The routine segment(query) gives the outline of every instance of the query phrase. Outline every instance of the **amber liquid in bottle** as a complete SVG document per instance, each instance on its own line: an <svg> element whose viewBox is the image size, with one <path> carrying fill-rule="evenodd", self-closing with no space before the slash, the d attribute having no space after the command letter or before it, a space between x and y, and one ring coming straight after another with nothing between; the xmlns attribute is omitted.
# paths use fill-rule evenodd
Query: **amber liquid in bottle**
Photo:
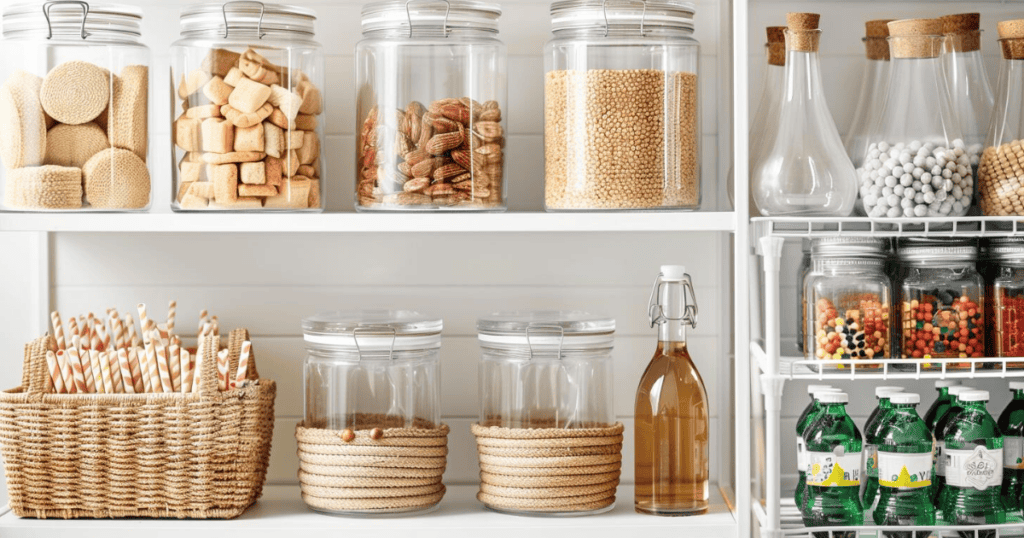
<svg viewBox="0 0 1024 538"><path fill-rule="evenodd" d="M635 406L635 509L641 513L670 516L703 514L708 511L709 491L709 423L707 397L703 382L687 350L683 321L666 320L660 325L658 349L640 381ZM667 318L681 318L683 309L681 284L664 282L659 300Z"/></svg>

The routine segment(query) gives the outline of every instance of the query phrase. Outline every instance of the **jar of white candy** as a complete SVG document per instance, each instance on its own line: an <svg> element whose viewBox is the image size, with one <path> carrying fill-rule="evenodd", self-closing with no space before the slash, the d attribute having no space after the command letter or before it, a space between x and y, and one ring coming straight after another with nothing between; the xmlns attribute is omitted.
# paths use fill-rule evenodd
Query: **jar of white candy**
<svg viewBox="0 0 1024 538"><path fill-rule="evenodd" d="M948 94L940 57L943 41L941 20L935 19L910 19L890 22L891 79L887 96L878 121L879 140L871 142L859 173L860 179L860 193L865 214L873 218L964 216L970 209L974 195L974 181L970 157Z"/></svg>

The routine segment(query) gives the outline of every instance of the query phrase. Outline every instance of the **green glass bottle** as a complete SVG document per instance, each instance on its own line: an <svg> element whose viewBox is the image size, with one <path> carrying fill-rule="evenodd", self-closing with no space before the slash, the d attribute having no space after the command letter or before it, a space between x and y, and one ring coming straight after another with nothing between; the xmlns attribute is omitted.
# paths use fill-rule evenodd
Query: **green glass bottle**
<svg viewBox="0 0 1024 538"><path fill-rule="evenodd" d="M1003 438L996 421L984 407L989 399L989 392L980 390L961 392L958 397L963 409L957 414L946 430L944 451L946 479L946 504L943 508L945 520L954 525L1002 524L1006 522L1006 514L1001 497L1003 451ZM961 532L961 536L973 534L973 532Z"/></svg>
<svg viewBox="0 0 1024 538"><path fill-rule="evenodd" d="M840 390L828 385L808 385L807 390L811 401L805 408L799 418L796 427L796 435L798 479L794 493L794 501L801 510L806 488L806 448L803 441L803 434L807 427L810 426L824 408L816 399L816 392L834 392Z"/></svg>
<svg viewBox="0 0 1024 538"><path fill-rule="evenodd" d="M897 386L881 386L875 388L875 393L878 403L876 407L869 416L864 429L864 457L863 467L864 479L861 494L864 507L869 510L873 509L873 504L875 500L878 488L878 469L877 454L878 436L881 428L885 423L885 417L892 408L889 397L890 395L902 392L904 388Z"/></svg>
<svg viewBox="0 0 1024 538"><path fill-rule="evenodd" d="M806 491L803 512L803 523L809 527L832 526L855 526L863 524L863 508L859 495L861 454L863 446L862 435L846 411L845 406L849 399L848 394L841 392L818 393L818 400L825 408L816 421L804 431L804 441L807 448ZM845 533L832 533L832 538L853 538L855 532ZM829 538L829 532L814 533L815 538Z"/></svg>
<svg viewBox="0 0 1024 538"><path fill-rule="evenodd" d="M955 416L962 410L958 396L963 392L975 390L967 386L960 385L951 387L947 390L951 400L950 405L947 409L936 421L935 427L932 431L935 442L935 473L931 490L931 497L934 504L941 510L943 506L945 483L944 430Z"/></svg>
<svg viewBox="0 0 1024 538"><path fill-rule="evenodd" d="M932 434L925 422L917 413L916 407L920 401L920 395L911 393L894 393L889 396L893 407L888 414L878 437L878 465L879 489L877 505L872 514L874 522L879 525L892 526L930 526L936 523L936 510L930 499L930 489L932 473ZM892 538L926 538L931 534L928 530L915 532L882 532L885 537Z"/></svg>
<svg viewBox="0 0 1024 538"><path fill-rule="evenodd" d="M1024 507L1022 500L1024 496L1024 382L1009 382L1009 387L1012 393L1012 399L1000 416L997 423L1000 430L1004 437L1003 456L1003 481L1001 493L1004 506L1008 512L1020 513Z"/></svg>

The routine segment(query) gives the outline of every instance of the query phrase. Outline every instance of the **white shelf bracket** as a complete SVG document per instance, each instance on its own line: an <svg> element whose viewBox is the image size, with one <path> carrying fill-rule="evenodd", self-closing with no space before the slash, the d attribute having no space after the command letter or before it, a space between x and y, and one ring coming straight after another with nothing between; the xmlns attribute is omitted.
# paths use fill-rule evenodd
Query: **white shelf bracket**
<svg viewBox="0 0 1024 538"><path fill-rule="evenodd" d="M766 474L766 499L781 499L781 440L780 421L781 399L784 380L779 376L780 346L780 293L779 276L784 239L777 237L767 236L760 238L761 253L763 257L765 276L765 323L766 327L765 340L765 370L762 376L762 388L764 389L766 410L765 420ZM768 502L767 507L767 528L762 532L773 533L764 536L777 536L781 528L781 508L777 502Z"/></svg>

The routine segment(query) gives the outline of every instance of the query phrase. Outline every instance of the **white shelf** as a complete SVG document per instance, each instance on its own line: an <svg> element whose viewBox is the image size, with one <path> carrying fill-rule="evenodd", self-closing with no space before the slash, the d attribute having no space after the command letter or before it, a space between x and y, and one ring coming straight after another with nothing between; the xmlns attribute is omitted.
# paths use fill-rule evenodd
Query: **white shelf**
<svg viewBox="0 0 1024 538"><path fill-rule="evenodd" d="M437 232L645 232L669 231L690 232L730 232L735 230L735 214L730 212L658 212L565 213L523 212L489 213L376 213L333 212L321 213L182 213L159 212L135 213L0 213L0 231L85 232Z"/></svg>
<svg viewBox="0 0 1024 538"><path fill-rule="evenodd" d="M916 237L1000 237L1024 235L1024 220L1020 217L958 217L871 219L865 217L827 218L762 217L751 219L757 231L753 237L773 236L787 238L809 238L833 236Z"/></svg>
<svg viewBox="0 0 1024 538"><path fill-rule="evenodd" d="M691 536L738 537L737 521L716 486L711 488L711 509L707 515L678 518L670 518L640 515L633 510L633 486L620 486L617 493L617 504L611 512L587 517L547 518L512 516L487 510L475 498L477 486L451 486L437 511L424 515L400 518L355 518L330 516L311 511L301 501L297 486L266 487L262 500L235 520L53 520L21 519L8 512L0 516L0 536L7 538L83 537L117 535L123 536L211 538L278 538L290 532L292 536L309 536L316 532L349 538L402 536L406 533L417 538L479 536L490 538L598 538L642 535L646 538Z"/></svg>

